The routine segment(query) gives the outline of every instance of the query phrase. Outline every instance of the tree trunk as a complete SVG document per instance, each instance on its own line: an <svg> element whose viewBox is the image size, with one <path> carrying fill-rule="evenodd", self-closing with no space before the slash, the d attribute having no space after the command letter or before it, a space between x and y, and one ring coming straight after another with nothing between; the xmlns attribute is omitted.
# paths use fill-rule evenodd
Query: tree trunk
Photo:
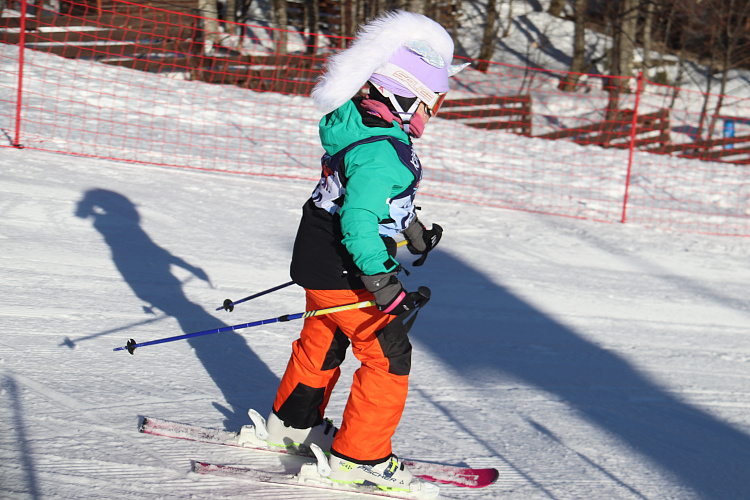
<svg viewBox="0 0 750 500"><path fill-rule="evenodd" d="M225 20L229 23L236 23L236 0L226 0L226 5ZM233 30L234 26L230 26L230 30Z"/></svg>
<svg viewBox="0 0 750 500"><path fill-rule="evenodd" d="M653 0L644 0L642 4L644 13L643 30L643 66L644 74L651 66L651 58L650 54L652 45L652 31L654 12L654 5Z"/></svg>
<svg viewBox="0 0 750 500"><path fill-rule="evenodd" d="M510 33L511 28L513 24L513 0L509 0L508 7L508 13L506 26L503 32L502 37L503 38L507 37Z"/></svg>
<svg viewBox="0 0 750 500"><path fill-rule="evenodd" d="M488 61L490 61L493 55L494 51L496 32L495 28L497 15L497 0L488 0L486 20L484 30L482 43L478 57L479 61L477 67L478 71L486 72L489 67Z"/></svg>
<svg viewBox="0 0 750 500"><path fill-rule="evenodd" d="M358 6L358 26L360 26L367 21L370 17L372 11L371 4L373 3L365 0L357 0Z"/></svg>
<svg viewBox="0 0 750 500"><path fill-rule="evenodd" d="M412 12L420 14L425 14L425 6L426 0L408 0L407 9Z"/></svg>
<svg viewBox="0 0 750 500"><path fill-rule="evenodd" d="M619 46L620 52L620 66L618 75L627 77L632 76L633 70L633 56L635 45L637 28L638 12L637 8L638 4L637 0L621 0L620 4L622 8L620 14L622 17L622 23L620 33L620 42Z"/></svg>
<svg viewBox="0 0 750 500"><path fill-rule="evenodd" d="M678 72L674 82L673 83L673 90L671 102L669 106L670 112L672 112L680 91L685 69L685 51L684 47L685 45L684 41L686 36L686 31L683 29L681 36L680 50L678 54Z"/></svg>
<svg viewBox="0 0 750 500"><path fill-rule="evenodd" d="M308 54L313 54L316 52L320 19L319 0L306 0L305 5L305 23L308 33L306 52Z"/></svg>
<svg viewBox="0 0 750 500"><path fill-rule="evenodd" d="M613 77L609 83L610 91L615 92L615 86L618 97L614 101L619 97L619 93L627 88L628 78L623 78L632 76L633 68L632 64L637 25L637 0L618 0L613 22L613 45L610 60L610 73Z"/></svg>
<svg viewBox="0 0 750 500"><path fill-rule="evenodd" d="M718 24L722 26L720 39L721 43L722 63L722 78L717 105L708 132L708 139L711 138L723 104L723 97L726 92L726 87L728 80L728 72L736 66L735 53L742 54L743 48L746 52L749 25L748 14L750 7L747 1L738 2L734 0L730 0L722 4L723 9L717 13L721 20Z"/></svg>
<svg viewBox="0 0 750 500"><path fill-rule="evenodd" d="M696 134L696 142L701 140L706 116L708 108L712 83L716 49L716 45L714 42L712 45L710 60L706 70L707 76L706 90L704 96L704 101L699 120L698 128ZM712 28L711 40L715 40L717 28L715 24Z"/></svg>
<svg viewBox="0 0 750 500"><path fill-rule="evenodd" d="M672 4L666 17L667 21L663 31L663 44L665 48L669 47L669 39L674 19L677 3L675 0ZM680 34L681 40L684 43L684 37ZM680 33L685 33L685 29L682 29Z"/></svg>
<svg viewBox="0 0 750 500"><path fill-rule="evenodd" d="M444 26L446 24L442 18L442 13L440 7L440 2L437 0L427 0L424 5L425 10L423 14Z"/></svg>
<svg viewBox="0 0 750 500"><path fill-rule="evenodd" d="M722 37L724 42L722 64L722 77L717 105L711 122L708 129L707 140L711 139L723 102L723 98L726 91L726 86L728 79L728 73L732 66L733 51L736 41L735 39L736 33L730 20L724 26ZM727 6L728 12L733 13L737 10L734 7L735 2L731 0Z"/></svg>
<svg viewBox="0 0 750 500"><path fill-rule="evenodd" d="M275 39L277 43L277 54L287 54L287 49L288 35L286 30L288 29L287 12L287 7L286 0L272 0L272 19L274 24L277 29Z"/></svg>
<svg viewBox="0 0 750 500"><path fill-rule="evenodd" d="M203 52L205 56L213 53L213 47L218 40L219 30L217 4L215 0L199 0L198 7L200 10L200 14L203 18L204 44Z"/></svg>
<svg viewBox="0 0 750 500"><path fill-rule="evenodd" d="M573 41L573 56L570 68L570 72L560 84L559 89L565 91L575 91L581 75L585 70L585 39L586 13L588 6L588 0L575 0L574 6L575 12L574 40Z"/></svg>
<svg viewBox="0 0 750 500"><path fill-rule="evenodd" d="M340 35L343 35L339 42L340 49L346 47L346 39L344 37L354 37L358 26L357 21L357 16L358 2L355 0L342 0L342 29Z"/></svg>
<svg viewBox="0 0 750 500"><path fill-rule="evenodd" d="M550 5L548 9L548 14L558 17L560 17L564 9L565 5L565 0L551 0Z"/></svg>
<svg viewBox="0 0 750 500"><path fill-rule="evenodd" d="M458 27L457 16L459 16L462 11L463 7L463 0L453 0L452 4L450 26L451 27L447 28L452 37L454 41L454 44L457 48L459 44L457 39L458 33Z"/></svg>

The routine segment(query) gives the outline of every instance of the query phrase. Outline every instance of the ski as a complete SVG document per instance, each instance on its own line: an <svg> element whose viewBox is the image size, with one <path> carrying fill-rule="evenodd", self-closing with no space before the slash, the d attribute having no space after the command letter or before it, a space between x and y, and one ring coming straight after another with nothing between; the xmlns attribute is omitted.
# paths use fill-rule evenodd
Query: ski
<svg viewBox="0 0 750 500"><path fill-rule="evenodd" d="M227 446L233 446L247 449L310 457L314 456L308 448L285 448L273 447L255 437L255 430L253 425L245 425L239 432L235 432L204 427L148 417L142 417L139 426L139 431L146 434ZM402 459L415 476L433 482L471 488L482 488L491 485L498 479L499 473L496 468L473 468L408 459Z"/></svg>
<svg viewBox="0 0 750 500"><path fill-rule="evenodd" d="M235 478L257 482L293 486L297 486L384 497L419 500L447 499L452 498L439 495L438 487L421 484L422 489L407 491L384 490L372 485L338 483L330 480L320 475L314 463L303 464L299 472L295 473L268 471L259 469L215 464L197 461L192 462L192 472L209 475Z"/></svg>

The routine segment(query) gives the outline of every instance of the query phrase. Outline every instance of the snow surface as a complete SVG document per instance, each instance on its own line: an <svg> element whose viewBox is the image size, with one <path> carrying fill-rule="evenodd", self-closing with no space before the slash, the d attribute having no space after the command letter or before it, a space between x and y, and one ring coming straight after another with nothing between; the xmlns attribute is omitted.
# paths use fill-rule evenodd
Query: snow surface
<svg viewBox="0 0 750 500"><path fill-rule="evenodd" d="M483 490L442 489L448 495L461 498L546 499L746 499L750 464L750 259L750 239L661 232L633 225L607 224L475 206L421 195L422 220L445 227L444 240L422 268L413 268L407 251L399 255L413 274L402 279L408 288L430 286L433 297L413 328L414 359L409 400L393 444L401 456L458 464L498 467L499 482ZM311 182L154 167L2 147L0 161L0 498L177 499L253 498L294 499L351 498L355 496L190 474L190 459L279 470L299 466L299 459L138 434L139 414L233 430L248 422L247 408L268 412L301 322L280 323L141 348L133 355L111 351L133 338L140 342L299 312L305 307L301 288L290 287L240 305L231 313L216 310L227 297L235 300L285 282L300 209L313 187ZM339 422L356 362L351 353L329 407L329 416ZM422 194L431 190L427 174ZM530 151L528 164L540 164Z"/></svg>
<svg viewBox="0 0 750 500"><path fill-rule="evenodd" d="M749 240L652 231L630 225L604 224L465 205L422 197L424 222L440 222L446 232L438 250L405 281L407 287L430 286L434 295L410 335L415 348L410 397L394 441L397 454L437 461L500 468L499 483L485 490L443 490L461 498L744 498L750 470L750 305L747 298ZM287 281L289 257L301 207L313 187L305 182L141 166L25 150L3 149L0 155L0 265L2 280L0 359L0 496L4 498L294 498L348 498L338 495L189 474L190 459L275 468L291 466L278 456L138 434L138 414L231 429L249 422L248 407L267 412L301 322L283 323L141 348L133 355L111 351L131 338L143 341L298 312L304 307L302 290L294 286L237 306L234 312L215 311L227 297L234 300ZM351 354L330 406L330 417L340 419L355 362Z"/></svg>

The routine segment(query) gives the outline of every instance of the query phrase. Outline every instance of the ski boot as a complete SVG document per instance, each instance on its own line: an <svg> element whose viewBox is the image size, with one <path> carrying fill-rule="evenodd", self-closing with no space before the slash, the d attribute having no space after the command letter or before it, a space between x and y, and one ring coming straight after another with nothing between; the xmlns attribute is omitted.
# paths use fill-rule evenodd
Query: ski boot
<svg viewBox="0 0 750 500"><path fill-rule="evenodd" d="M329 451L334 438L338 430L330 420L326 419L319 425L304 429L299 429L286 425L273 411L266 420L256 411L252 409L248 413L254 424L244 426L241 430L238 439L238 445L243 446L245 442L254 447L264 445L274 449L287 449L290 453L314 456L309 447L314 443L322 449Z"/></svg>

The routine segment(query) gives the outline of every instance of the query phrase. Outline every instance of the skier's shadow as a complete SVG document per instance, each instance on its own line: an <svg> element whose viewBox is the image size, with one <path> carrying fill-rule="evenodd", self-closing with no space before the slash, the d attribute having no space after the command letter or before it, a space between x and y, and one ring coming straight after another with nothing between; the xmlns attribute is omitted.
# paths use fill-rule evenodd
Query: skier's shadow
<svg viewBox="0 0 750 500"><path fill-rule="evenodd" d="M492 383L499 378L521 380L548 393L607 434L615 437L702 497L716 499L746 498L750 466L750 436L704 411L681 400L660 387L616 353L599 347L488 279L478 271L443 252L434 251L420 273L413 273L412 281L430 285L433 298L409 335L422 346L429 348L457 373L464 374L470 384ZM559 445L564 446L565 437L527 417L527 423ZM461 414L450 414L450 418L461 422ZM482 442L488 449L498 450L492 443ZM530 469L541 485L545 481ZM474 434L481 441L481 431ZM497 415L499 426L503 416Z"/></svg>
<svg viewBox="0 0 750 500"><path fill-rule="evenodd" d="M140 216L134 204L122 194L102 189L90 189L79 202L75 213L76 217L93 219L94 228L100 232L111 251L113 261L123 278L138 298L177 320L183 332L188 333L226 326L187 298L182 289L182 283L171 271L171 266L177 266L189 272L193 277L209 282L208 276L203 270L172 254L156 244L140 226ZM196 337L187 340L210 377L222 393L230 408L214 402L215 407L225 415L225 428L235 430L250 420L246 412L251 406L262 410L269 406L280 381L249 347L241 335L231 331L215 335Z"/></svg>

